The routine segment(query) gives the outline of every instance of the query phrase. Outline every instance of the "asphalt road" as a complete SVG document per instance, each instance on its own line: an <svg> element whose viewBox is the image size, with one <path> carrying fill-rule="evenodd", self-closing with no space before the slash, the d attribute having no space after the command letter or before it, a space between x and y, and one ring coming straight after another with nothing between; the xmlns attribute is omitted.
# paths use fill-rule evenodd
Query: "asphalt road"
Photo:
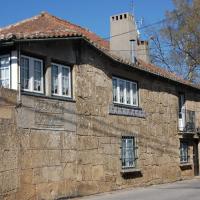
<svg viewBox="0 0 200 200"><path fill-rule="evenodd" d="M167 184L160 185L147 187L145 188L139 188L126 190L116 191L118 192L106 193L97 195L86 197L75 199L78 200L200 200L200 178L196 178L196 179Z"/></svg>

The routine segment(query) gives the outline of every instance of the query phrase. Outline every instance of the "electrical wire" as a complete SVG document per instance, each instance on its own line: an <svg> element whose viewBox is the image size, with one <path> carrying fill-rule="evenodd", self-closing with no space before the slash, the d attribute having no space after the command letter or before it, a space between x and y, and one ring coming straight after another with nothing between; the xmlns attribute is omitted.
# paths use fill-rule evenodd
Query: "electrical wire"
<svg viewBox="0 0 200 200"><path fill-rule="evenodd" d="M136 31L145 29L156 25L161 24L165 22L171 20L169 19L173 19L173 17L168 17L170 18L160 20L156 22L149 24L146 25L136 29L133 29L129 31L118 34L103 38L100 40L95 41L97 42L102 40L102 39L106 40L111 38L119 36L130 33ZM178 14L177 12L177 17L183 16L182 15L186 12L182 12ZM199 10L198 8L195 10Z"/></svg>
<svg viewBox="0 0 200 200"><path fill-rule="evenodd" d="M120 49L116 50L108 50L111 51L127 51L131 52L129 51L136 52L142 51L146 50L146 48L144 49L140 49L130 50L126 49L128 50L125 49L125 50ZM169 47L174 46L172 44L169 44L162 46L161 50L163 47ZM149 47L151 48L147 48L148 50L155 49L159 49L155 47Z"/></svg>

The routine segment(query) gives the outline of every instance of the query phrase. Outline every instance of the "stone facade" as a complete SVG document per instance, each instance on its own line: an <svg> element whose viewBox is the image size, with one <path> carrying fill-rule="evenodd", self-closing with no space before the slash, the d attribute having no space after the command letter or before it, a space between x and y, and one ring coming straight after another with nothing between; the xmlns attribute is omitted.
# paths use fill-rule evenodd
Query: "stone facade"
<svg viewBox="0 0 200 200"><path fill-rule="evenodd" d="M45 95L37 95L33 93L22 93L22 104L17 104L17 91L0 88L0 200L12 200L16 199L25 200L46 200L80 196L132 187L143 186L170 182L194 177L193 154L193 142L200 139L197 134L190 134L186 135L178 133L178 92L185 92L187 108L197 112L196 119L197 127L200 126L200 94L198 90L135 69L115 61L99 52L84 41L53 41L47 42L24 43L21 47L23 54L43 58L45 65L45 81L48 85L45 91ZM134 116L127 116L119 113L113 114L108 111L112 105L112 75L139 82L139 106L140 112L135 112ZM50 69L52 60L72 65L73 99L64 99L51 97L50 80ZM121 137L127 135L136 137L138 142L138 148L137 171L126 173L122 172L121 155ZM190 144L189 152L190 156L190 166L180 166L180 139L186 139ZM144 113L141 117L139 113Z"/></svg>

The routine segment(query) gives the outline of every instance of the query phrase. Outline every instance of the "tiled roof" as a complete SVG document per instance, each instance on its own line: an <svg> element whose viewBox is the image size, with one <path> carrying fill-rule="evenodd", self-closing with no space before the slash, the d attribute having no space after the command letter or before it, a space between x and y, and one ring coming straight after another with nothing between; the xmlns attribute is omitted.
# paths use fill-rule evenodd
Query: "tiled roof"
<svg viewBox="0 0 200 200"><path fill-rule="evenodd" d="M60 38L72 36L80 36L84 37L88 40L94 42L95 42L99 45L107 49L109 48L109 42L101 38L94 33L86 29L61 19L51 15L45 12L42 12L41 14L31 18L9 26L4 28L0 29L0 40L19 39L27 39L48 38Z"/></svg>
<svg viewBox="0 0 200 200"><path fill-rule="evenodd" d="M109 48L109 42L101 38L94 33L86 29L51 15L45 12L44 12L39 15L12 25L0 29L0 41L11 40L16 39L20 40L27 39L34 39L55 38L76 37L81 37L85 39L105 54L115 60L119 62L149 73L178 82L179 83L190 86L194 88L200 89L199 87L164 69L149 63L145 63L144 61L140 60L137 61L137 64L130 63L130 62L122 58L110 53Z"/></svg>

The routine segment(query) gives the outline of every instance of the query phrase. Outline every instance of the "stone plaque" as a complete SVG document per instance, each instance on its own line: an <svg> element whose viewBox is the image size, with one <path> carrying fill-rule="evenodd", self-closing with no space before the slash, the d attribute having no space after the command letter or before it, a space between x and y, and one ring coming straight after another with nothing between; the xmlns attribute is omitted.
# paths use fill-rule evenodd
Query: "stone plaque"
<svg viewBox="0 0 200 200"><path fill-rule="evenodd" d="M40 100L35 102L35 125L39 125L39 126L52 128L59 127L63 127L64 125L64 106L62 102L59 102L49 101Z"/></svg>
<svg viewBox="0 0 200 200"><path fill-rule="evenodd" d="M146 116L145 112L143 110L135 108L127 108L122 106L114 105L113 104L109 106L109 114L118 115L129 116L136 117L145 118Z"/></svg>
<svg viewBox="0 0 200 200"><path fill-rule="evenodd" d="M41 112L56 113L64 113L64 106L62 102L57 101L53 102L55 101L43 100L36 100L35 105L35 111Z"/></svg>

